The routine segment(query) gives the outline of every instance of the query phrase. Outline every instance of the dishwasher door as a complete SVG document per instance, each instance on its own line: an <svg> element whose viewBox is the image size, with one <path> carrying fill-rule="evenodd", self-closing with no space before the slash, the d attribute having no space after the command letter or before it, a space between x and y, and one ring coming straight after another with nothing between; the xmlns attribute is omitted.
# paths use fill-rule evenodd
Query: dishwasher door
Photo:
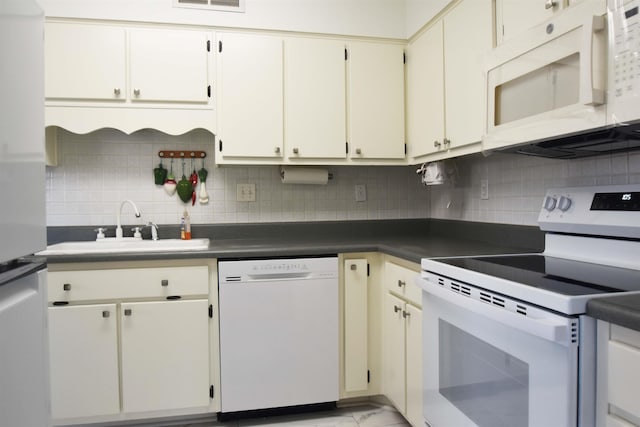
<svg viewBox="0 0 640 427"><path fill-rule="evenodd" d="M315 258L224 261L219 262L219 297L221 365L221 409L224 413L338 401L339 396L338 311L338 257Z"/></svg>

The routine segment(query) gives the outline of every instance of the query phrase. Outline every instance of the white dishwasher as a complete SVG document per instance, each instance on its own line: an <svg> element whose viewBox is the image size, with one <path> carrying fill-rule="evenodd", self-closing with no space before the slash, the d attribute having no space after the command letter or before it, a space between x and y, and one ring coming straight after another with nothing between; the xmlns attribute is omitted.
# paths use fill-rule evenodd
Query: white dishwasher
<svg viewBox="0 0 640 427"><path fill-rule="evenodd" d="M221 412L227 413L332 402L337 401L339 396L338 258L334 257L222 261L218 262L221 366Z"/></svg>

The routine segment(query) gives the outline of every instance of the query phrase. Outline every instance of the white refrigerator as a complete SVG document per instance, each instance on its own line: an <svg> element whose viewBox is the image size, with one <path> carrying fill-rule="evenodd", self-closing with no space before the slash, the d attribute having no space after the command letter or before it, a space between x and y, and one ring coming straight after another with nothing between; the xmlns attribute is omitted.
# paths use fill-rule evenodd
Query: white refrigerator
<svg viewBox="0 0 640 427"><path fill-rule="evenodd" d="M27 256L46 248L44 117L44 14L34 0L0 0L0 427L37 427L50 425L46 308L46 263L32 261Z"/></svg>

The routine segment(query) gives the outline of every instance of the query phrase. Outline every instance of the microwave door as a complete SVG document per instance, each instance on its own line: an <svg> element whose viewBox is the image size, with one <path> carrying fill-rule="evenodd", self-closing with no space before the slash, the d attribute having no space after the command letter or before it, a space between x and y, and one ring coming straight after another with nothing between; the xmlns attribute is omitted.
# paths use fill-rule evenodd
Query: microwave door
<svg viewBox="0 0 640 427"><path fill-rule="evenodd" d="M483 148L490 150L601 127L606 124L606 110L604 104L604 96L606 68L606 34L604 17L590 16L579 21L575 19L565 23L558 21L550 30L554 36L540 38L530 37L533 41L528 45L516 41L504 45L496 50L494 65L489 66L487 77L487 130L483 142ZM540 33L546 27L542 26L536 30Z"/></svg>

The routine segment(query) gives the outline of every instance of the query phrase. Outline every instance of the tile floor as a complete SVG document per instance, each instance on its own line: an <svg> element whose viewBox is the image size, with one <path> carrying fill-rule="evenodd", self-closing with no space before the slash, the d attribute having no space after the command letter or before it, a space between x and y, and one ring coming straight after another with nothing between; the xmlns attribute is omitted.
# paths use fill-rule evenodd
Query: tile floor
<svg viewBox="0 0 640 427"><path fill-rule="evenodd" d="M393 407L369 404L360 405L341 407L335 410L293 415L289 415L221 422L205 423L195 423L183 425L182 427L252 427L257 426L280 427L389 427L411 427Z"/></svg>

